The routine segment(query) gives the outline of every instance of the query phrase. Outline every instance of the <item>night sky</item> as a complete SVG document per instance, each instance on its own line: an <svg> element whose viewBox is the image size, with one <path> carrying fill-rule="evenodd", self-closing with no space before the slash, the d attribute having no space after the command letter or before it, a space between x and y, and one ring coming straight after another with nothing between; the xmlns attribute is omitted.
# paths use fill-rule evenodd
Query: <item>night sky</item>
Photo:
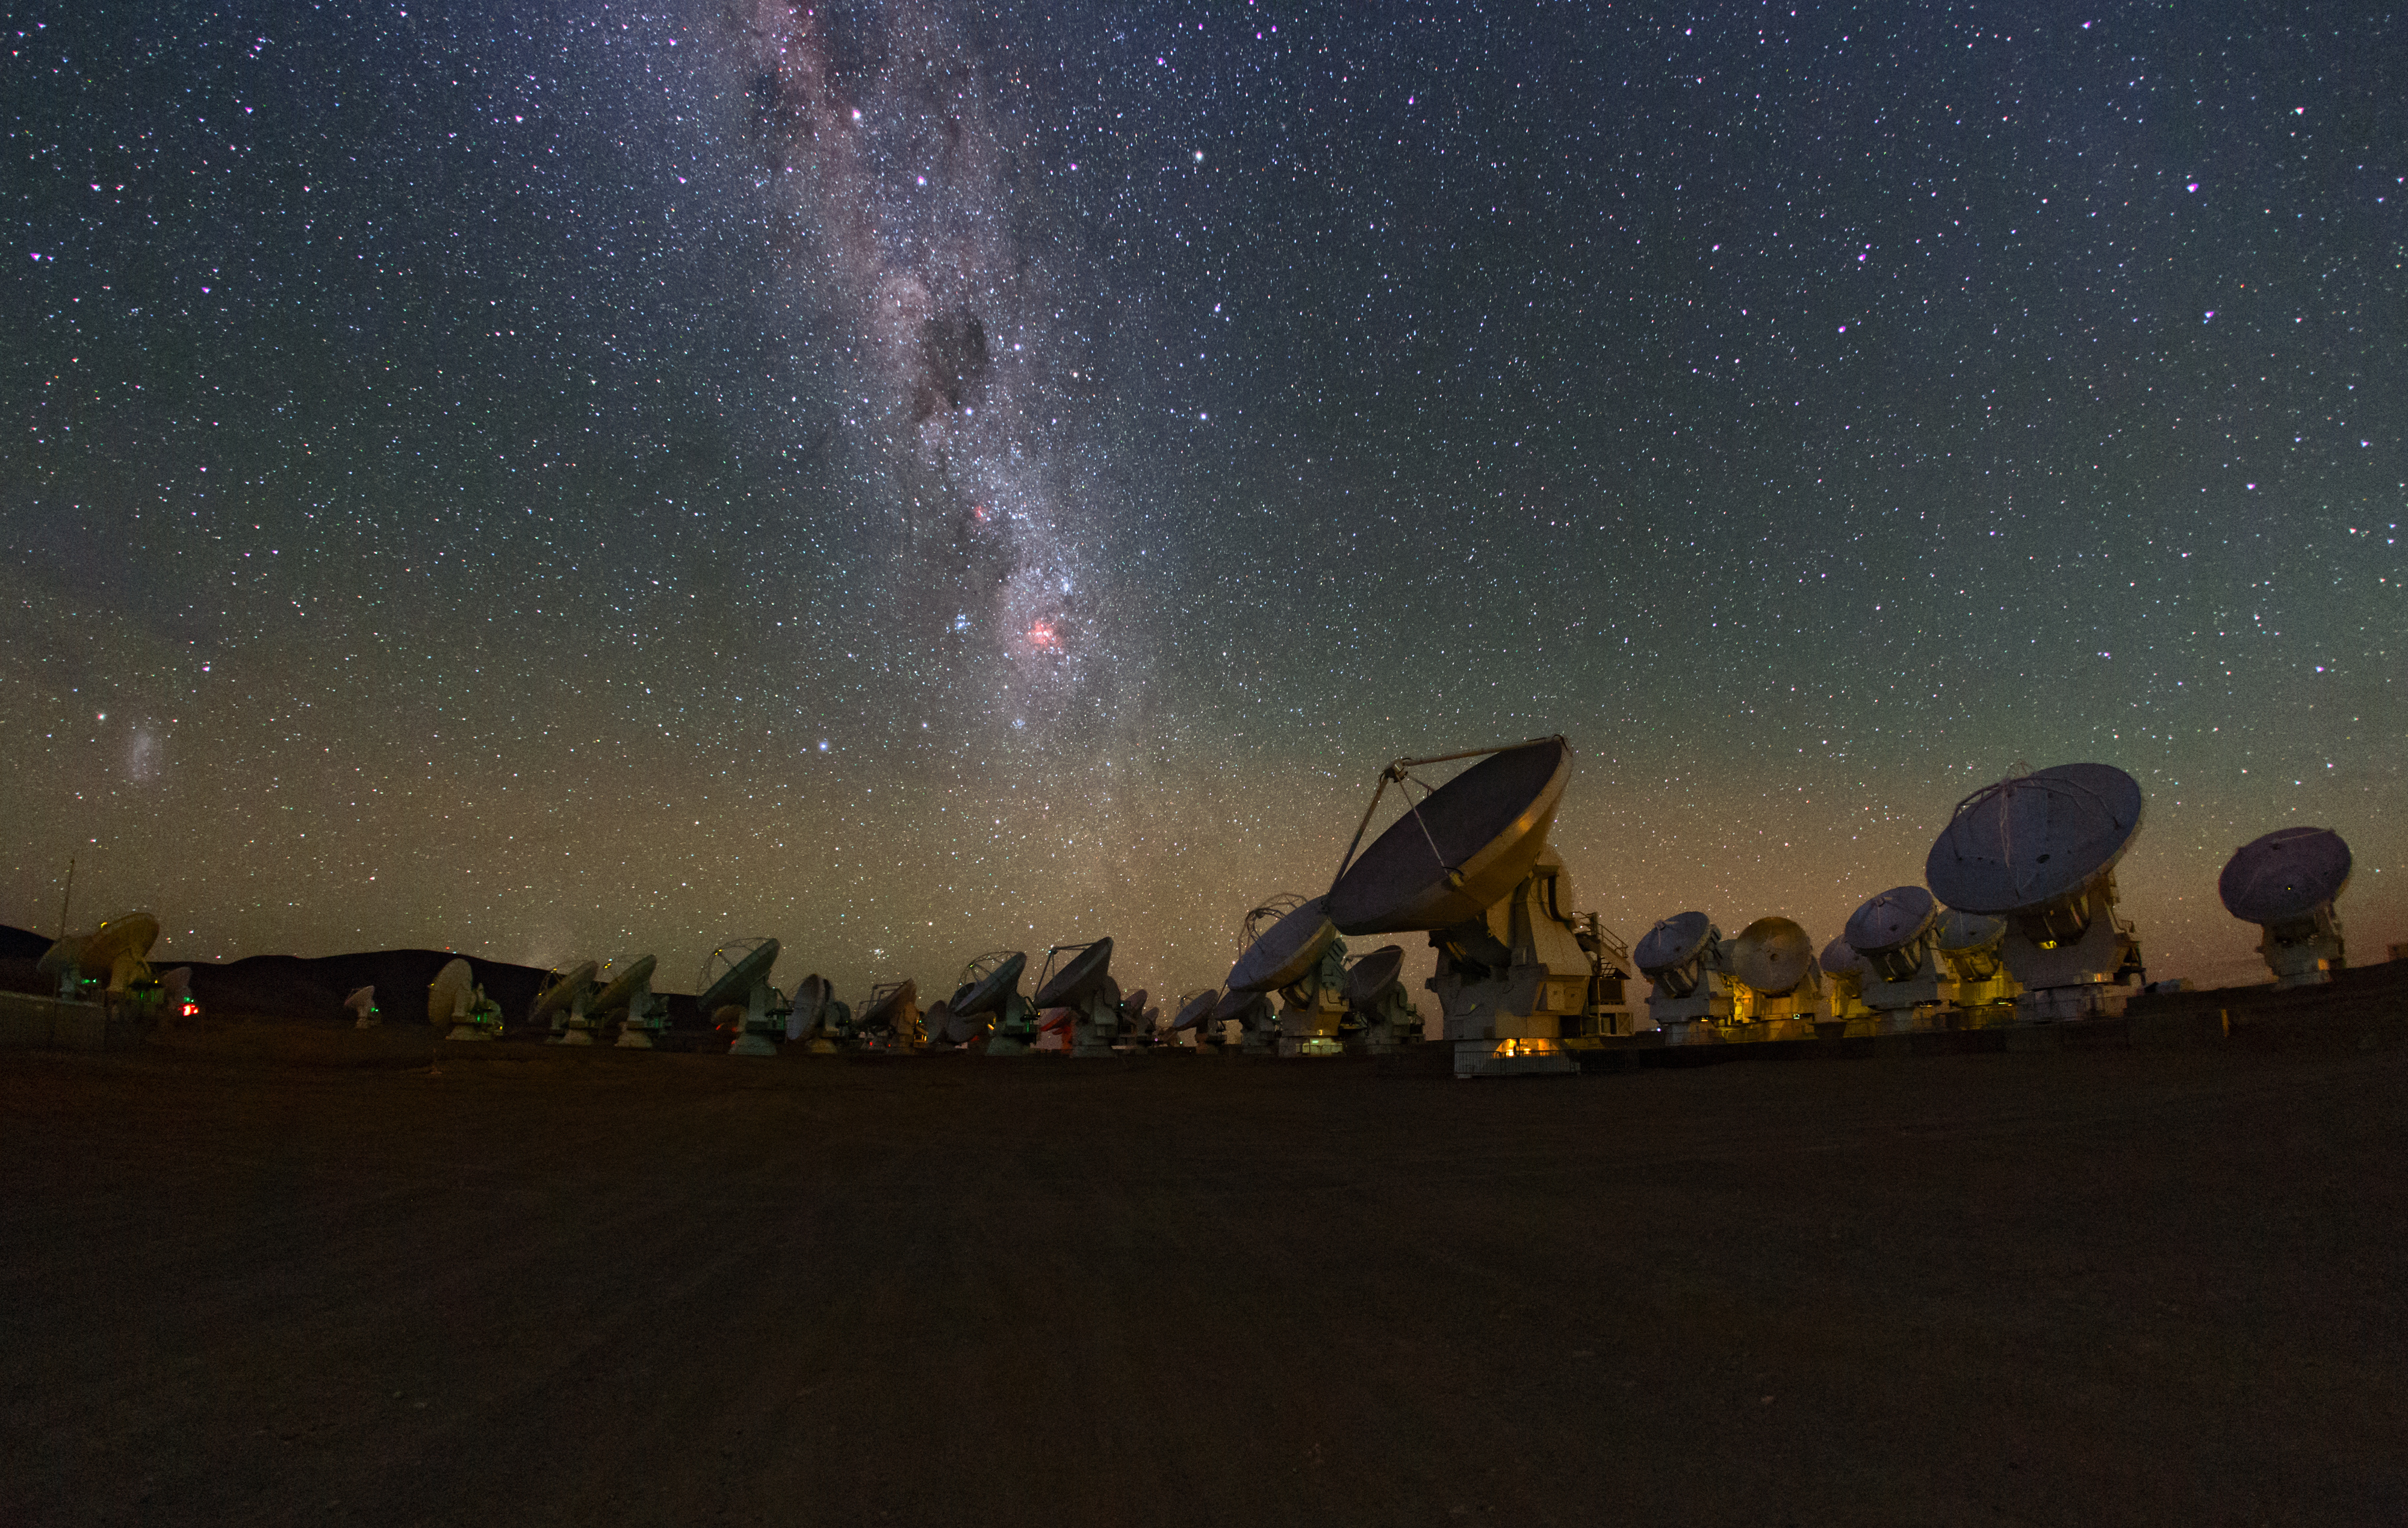
<svg viewBox="0 0 2408 1528"><path fill-rule="evenodd" d="M1564 732L1579 759L1555 838L1580 895L1627 938L1689 906L1728 930L1778 912L1828 940L1863 897L1911 880L1956 800L2014 768L2096 758L2140 779L2149 818L2120 875L2154 977L2263 975L2214 884L2233 847L2280 825L2336 827L2358 862L2341 909L2358 961L2407 936L2408 568L2408 16L2386 7L1908 5L882 5L25 4L10 7L0 358L0 921L51 930L72 855L79 925L137 904L161 914L168 959L439 945L535 963L657 951L673 989L724 937L778 935L783 986L809 971L948 989L968 956L1113 935L1124 985L1194 989L1222 977L1248 905L1325 887L1384 760Z"/></svg>

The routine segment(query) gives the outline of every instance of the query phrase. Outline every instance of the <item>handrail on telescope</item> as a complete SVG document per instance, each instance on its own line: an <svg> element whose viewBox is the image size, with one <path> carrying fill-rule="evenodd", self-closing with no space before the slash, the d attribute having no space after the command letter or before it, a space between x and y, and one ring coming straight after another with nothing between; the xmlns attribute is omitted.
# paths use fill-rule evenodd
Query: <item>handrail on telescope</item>
<svg viewBox="0 0 2408 1528"><path fill-rule="evenodd" d="M1378 786L1358 825L1330 885L1333 891L1349 867L1389 782L1397 783L1401 790L1412 769L1458 759L1488 757L1514 748L1553 741L1564 741L1561 734L1526 739L1520 742L1488 746L1437 756L1395 759L1380 774ZM1419 803L1408 801L1408 809L1421 826L1440 869L1449 870L1419 809ZM1429 795L1437 788L1415 779Z"/></svg>

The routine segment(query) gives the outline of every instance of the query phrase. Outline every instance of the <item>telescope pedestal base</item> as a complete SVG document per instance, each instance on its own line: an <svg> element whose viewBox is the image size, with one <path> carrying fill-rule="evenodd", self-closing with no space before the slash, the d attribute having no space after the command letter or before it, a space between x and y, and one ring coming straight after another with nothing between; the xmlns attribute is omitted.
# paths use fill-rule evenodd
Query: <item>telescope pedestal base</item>
<svg viewBox="0 0 2408 1528"><path fill-rule="evenodd" d="M471 1023L455 1023L446 1038L451 1041L480 1042L493 1040L496 1037L486 1028Z"/></svg>
<svg viewBox="0 0 2408 1528"><path fill-rule="evenodd" d="M748 1031L739 1036L730 1046L728 1054L732 1056L755 1057L776 1057L779 1053L776 1045L765 1034Z"/></svg>
<svg viewBox="0 0 2408 1528"><path fill-rule="evenodd" d="M572 1028L550 1039L547 1044L554 1045L590 1045L595 1042L589 1030Z"/></svg>
<svg viewBox="0 0 2408 1528"><path fill-rule="evenodd" d="M1454 1075L1458 1079L1519 1076L1577 1075L1580 1066L1570 1053L1556 1042L1544 1040L1459 1040L1454 1042Z"/></svg>
<svg viewBox="0 0 2408 1528"><path fill-rule="evenodd" d="M655 1048L655 1043L651 1031L633 1027L624 1027L615 1045L621 1048Z"/></svg>

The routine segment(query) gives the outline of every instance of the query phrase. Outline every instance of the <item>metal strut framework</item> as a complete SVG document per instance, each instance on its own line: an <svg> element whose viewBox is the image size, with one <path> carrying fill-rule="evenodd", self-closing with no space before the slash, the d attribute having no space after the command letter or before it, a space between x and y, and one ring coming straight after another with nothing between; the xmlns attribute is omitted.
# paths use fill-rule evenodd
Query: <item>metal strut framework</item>
<svg viewBox="0 0 2408 1528"><path fill-rule="evenodd" d="M1382 771L1374 796L1361 818L1330 884L1333 891L1349 868L1389 783L1395 782L1402 795L1406 782L1422 786L1426 800L1439 788L1412 776L1410 771L1416 768L1461 759L1485 757L1515 748L1561 739L1557 737L1528 738L1522 742L1455 752L1445 755L1394 760ZM1447 865L1426 819L1421 815L1420 803L1407 798L1407 809L1421 829L1431 849L1434 862L1453 879L1457 868Z"/></svg>

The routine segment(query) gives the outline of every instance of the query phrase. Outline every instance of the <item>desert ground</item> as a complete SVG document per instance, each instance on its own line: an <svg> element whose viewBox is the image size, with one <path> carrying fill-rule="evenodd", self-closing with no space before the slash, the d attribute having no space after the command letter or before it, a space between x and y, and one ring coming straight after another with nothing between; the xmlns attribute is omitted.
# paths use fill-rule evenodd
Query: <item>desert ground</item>
<svg viewBox="0 0 2408 1528"><path fill-rule="evenodd" d="M2397 1523L2407 1521L2408 1050L2213 1047L1702 1065L1541 1080L1456 1082L1432 1069L1163 1054L1116 1060L710 1056L433 1043L426 1028L243 1023L163 1036L131 1053L1 1053L0 1521L111 1522L1200 1524L1698 1523Z"/></svg>

